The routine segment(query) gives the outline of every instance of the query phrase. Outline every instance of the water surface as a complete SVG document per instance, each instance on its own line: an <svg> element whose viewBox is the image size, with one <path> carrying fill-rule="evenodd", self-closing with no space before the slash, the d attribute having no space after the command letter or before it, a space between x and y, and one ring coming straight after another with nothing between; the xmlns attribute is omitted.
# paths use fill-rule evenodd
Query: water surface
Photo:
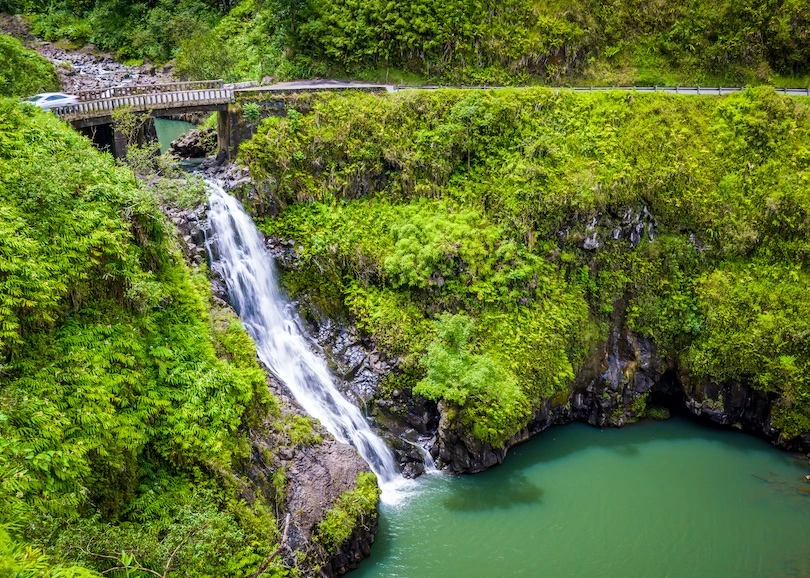
<svg viewBox="0 0 810 578"><path fill-rule="evenodd" d="M600 430L579 423L550 429L511 451L503 465L473 476L430 476L406 504L394 508L382 505L380 530L371 555L350 577L530 577L668 578L810 578L810 493L803 476L810 472L806 459L776 449L763 441L738 432L713 429L685 420L674 419L663 422L646 422L620 429Z"/></svg>
<svg viewBox="0 0 810 578"><path fill-rule="evenodd" d="M160 152L165 153L169 148L172 142L184 134L197 127L190 122L180 121L162 118L154 118L155 128L160 146Z"/></svg>

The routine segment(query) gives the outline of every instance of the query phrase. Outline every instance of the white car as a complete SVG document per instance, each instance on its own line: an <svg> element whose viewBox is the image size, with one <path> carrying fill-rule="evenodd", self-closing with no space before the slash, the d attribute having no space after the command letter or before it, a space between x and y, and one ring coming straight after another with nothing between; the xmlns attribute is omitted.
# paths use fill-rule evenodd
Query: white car
<svg viewBox="0 0 810 578"><path fill-rule="evenodd" d="M26 99L26 101L43 109L48 110L57 107L78 104L79 100L76 96L63 93L41 93Z"/></svg>

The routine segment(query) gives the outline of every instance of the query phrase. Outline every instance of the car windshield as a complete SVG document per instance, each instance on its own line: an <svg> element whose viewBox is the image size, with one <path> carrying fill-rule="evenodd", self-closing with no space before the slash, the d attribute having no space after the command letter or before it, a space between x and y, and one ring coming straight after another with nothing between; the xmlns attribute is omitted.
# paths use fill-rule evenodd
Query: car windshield
<svg viewBox="0 0 810 578"><path fill-rule="evenodd" d="M27 102L35 102L41 98L39 95L35 95L37 96L28 97L30 98L26 99Z"/></svg>

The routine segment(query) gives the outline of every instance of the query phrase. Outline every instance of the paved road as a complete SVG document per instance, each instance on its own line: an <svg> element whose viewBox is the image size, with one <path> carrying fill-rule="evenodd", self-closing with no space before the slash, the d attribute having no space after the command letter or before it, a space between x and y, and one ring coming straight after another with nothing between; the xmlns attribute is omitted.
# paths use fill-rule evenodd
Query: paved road
<svg viewBox="0 0 810 578"><path fill-rule="evenodd" d="M453 87L433 86L406 86L345 81L327 80L317 80L313 81L293 81L264 86L237 88L237 91L248 92L300 92L324 90L359 90L389 92L413 89L422 90L433 90L441 88L480 89L494 89L507 87L479 86L457 86ZM688 95L723 95L741 91L743 87L672 87L595 86L591 87L546 87L561 90L572 90L580 92L622 90L620 91L650 92L658 92ZM797 96L810 96L810 87L806 88L776 88L777 92L788 95Z"/></svg>

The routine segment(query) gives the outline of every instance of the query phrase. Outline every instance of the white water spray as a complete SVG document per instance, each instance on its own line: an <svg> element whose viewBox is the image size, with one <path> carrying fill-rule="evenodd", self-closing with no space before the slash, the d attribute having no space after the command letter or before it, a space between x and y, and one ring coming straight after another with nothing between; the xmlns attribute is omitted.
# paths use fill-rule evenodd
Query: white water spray
<svg viewBox="0 0 810 578"><path fill-rule="evenodd" d="M324 361L308 347L291 305L279 290L272 258L265 249L261 235L238 201L223 190L218 184L208 181L210 208L208 215L210 230L206 236L206 245L213 268L226 282L231 302L256 345L259 357L286 386L307 413L320 421L334 437L355 447L377 476L383 494L382 500L390 503L398 500L397 490L407 483L398 470L393 454L383 440L375 434L358 408L347 400L336 388Z"/></svg>
<svg viewBox="0 0 810 578"><path fill-rule="evenodd" d="M425 445L422 444L425 442L415 442L402 438L403 441L415 447L419 451L423 458L424 470L424 474L436 474L441 472L436 466L434 459Z"/></svg>

